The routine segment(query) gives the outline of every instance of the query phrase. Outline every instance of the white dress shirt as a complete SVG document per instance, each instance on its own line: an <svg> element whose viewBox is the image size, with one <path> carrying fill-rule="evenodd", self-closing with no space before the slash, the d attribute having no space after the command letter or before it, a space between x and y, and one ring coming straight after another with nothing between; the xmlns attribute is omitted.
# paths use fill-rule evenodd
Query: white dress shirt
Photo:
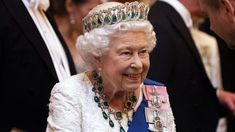
<svg viewBox="0 0 235 132"><path fill-rule="evenodd" d="M180 15L188 28L191 28L193 24L192 19L190 13L186 7L180 2L177 0L158 0L161 1L165 2L167 3L173 7Z"/></svg>
<svg viewBox="0 0 235 132"><path fill-rule="evenodd" d="M46 11L49 6L49 0L22 0L32 18L38 29L46 45L52 59L53 64L57 74L59 81L61 81L67 78L71 75L70 72L68 61L64 50L61 43L58 38L55 32L47 18L44 12L45 11Z"/></svg>
<svg viewBox="0 0 235 132"><path fill-rule="evenodd" d="M208 76L211 81L212 85L216 88L221 88L222 86L221 71L220 60L219 51L216 39L212 36L209 35L204 32L201 31L194 27L195 28L191 28L191 33L197 48L199 52L203 63Z"/></svg>

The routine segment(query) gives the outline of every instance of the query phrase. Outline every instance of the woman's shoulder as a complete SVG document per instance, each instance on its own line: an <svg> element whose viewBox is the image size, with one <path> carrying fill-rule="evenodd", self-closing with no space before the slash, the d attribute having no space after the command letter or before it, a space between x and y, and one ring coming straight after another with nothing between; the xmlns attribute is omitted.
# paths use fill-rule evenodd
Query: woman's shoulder
<svg viewBox="0 0 235 132"><path fill-rule="evenodd" d="M52 90L51 95L58 93L59 93L65 96L70 97L83 96L83 94L88 94L89 91L92 86L92 85L89 79L86 75L85 73L81 73L72 76L67 79L64 80L58 83L56 83Z"/></svg>
<svg viewBox="0 0 235 132"><path fill-rule="evenodd" d="M147 78L144 80L144 84L147 85L161 86L165 87L163 86L165 86L163 83L157 82L153 80Z"/></svg>
<svg viewBox="0 0 235 132"><path fill-rule="evenodd" d="M144 81L144 85L146 86L145 89L152 89L157 91L161 94L167 94L167 90L166 86L162 83L156 81L146 78Z"/></svg>

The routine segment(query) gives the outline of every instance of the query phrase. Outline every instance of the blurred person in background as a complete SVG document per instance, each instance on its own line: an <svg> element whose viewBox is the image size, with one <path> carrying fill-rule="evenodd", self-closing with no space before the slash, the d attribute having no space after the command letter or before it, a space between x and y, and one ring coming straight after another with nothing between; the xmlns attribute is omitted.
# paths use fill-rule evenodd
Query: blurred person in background
<svg viewBox="0 0 235 132"><path fill-rule="evenodd" d="M229 105L230 101L235 99L234 94L221 90L216 90L212 84L207 74L200 55L191 32L193 17L204 15L203 14L200 9L199 0L159 0L154 3L150 10L149 19L153 26L158 38L158 45L151 54L151 64L148 78L163 82L167 86L174 116L175 116L176 130L180 132L215 132L217 127L218 121L221 116L221 106L218 99L223 100L225 104L232 108L234 107Z"/></svg>
<svg viewBox="0 0 235 132"><path fill-rule="evenodd" d="M48 10L49 4L49 0L0 0L0 16L3 18L0 22L0 58L1 62L0 69L1 96L0 97L1 106L0 113L0 132L42 132L46 130L48 111L48 106L51 89L55 83L63 80L76 73L73 61L68 49L62 37L57 28L53 18Z"/></svg>
<svg viewBox="0 0 235 132"><path fill-rule="evenodd" d="M231 49L235 49L235 0L199 0L202 9L208 16L210 24L206 26L211 28L212 31L213 31L218 35L217 38L221 48L221 55L223 55L222 61L227 60L229 60L224 63L222 63L222 68L223 72L222 76L224 76L223 82L226 86L225 89L234 92L235 90L234 75L235 77L234 66L234 50ZM234 132L235 130L234 124L235 120L234 117L235 113L235 109L230 109L233 116L231 116L231 114L227 116L228 132ZM227 44L230 49L230 50L225 47L224 48L224 44ZM230 101L231 103L230 104L234 106L232 101ZM210 32L211 32L208 28L206 30Z"/></svg>
<svg viewBox="0 0 235 132"><path fill-rule="evenodd" d="M92 8L101 2L100 0L50 0L51 5L50 7L55 19L59 29L72 55L75 66L78 73L85 71L88 67L85 64L78 51L75 46L77 37L83 33L82 20Z"/></svg>
<svg viewBox="0 0 235 132"><path fill-rule="evenodd" d="M219 50L219 54L220 58L221 66L222 79L222 83L224 90L228 91L235 92L235 67L235 49L232 49L227 46L226 42L213 32L210 28L210 24L209 19L206 19L204 22L199 25L199 29L203 31L208 33L216 38ZM225 132L235 132L235 116L229 111L225 109L226 115L226 125L227 131Z"/></svg>

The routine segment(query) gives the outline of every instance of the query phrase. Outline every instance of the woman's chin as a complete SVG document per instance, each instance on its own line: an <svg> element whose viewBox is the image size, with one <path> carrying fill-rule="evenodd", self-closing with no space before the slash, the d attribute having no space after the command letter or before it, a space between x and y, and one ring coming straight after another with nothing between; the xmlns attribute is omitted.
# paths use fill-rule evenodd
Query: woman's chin
<svg viewBox="0 0 235 132"><path fill-rule="evenodd" d="M128 92L133 92L139 89L140 88L140 84L136 85L132 85L125 88L123 89Z"/></svg>

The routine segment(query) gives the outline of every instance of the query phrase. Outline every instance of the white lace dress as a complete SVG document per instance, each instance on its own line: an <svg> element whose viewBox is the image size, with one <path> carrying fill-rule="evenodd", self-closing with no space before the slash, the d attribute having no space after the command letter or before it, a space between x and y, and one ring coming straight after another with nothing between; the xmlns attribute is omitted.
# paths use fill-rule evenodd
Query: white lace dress
<svg viewBox="0 0 235 132"><path fill-rule="evenodd" d="M94 100L94 93L92 90L93 85L88 78L85 73L81 73L70 78L62 82L56 84L52 90L50 100L49 108L50 110L48 120L47 118L48 123L46 131L49 132L120 132L120 126L117 120L114 119L113 115L109 115L114 124L113 128L109 126L109 121L104 119L101 109L99 108L97 104ZM124 116L121 123L126 132L127 132L128 128L127 121L129 120ZM136 107L138 107L142 99L142 95L138 101ZM166 131L169 132L174 132L172 131ZM174 128L174 123L173 126Z"/></svg>

